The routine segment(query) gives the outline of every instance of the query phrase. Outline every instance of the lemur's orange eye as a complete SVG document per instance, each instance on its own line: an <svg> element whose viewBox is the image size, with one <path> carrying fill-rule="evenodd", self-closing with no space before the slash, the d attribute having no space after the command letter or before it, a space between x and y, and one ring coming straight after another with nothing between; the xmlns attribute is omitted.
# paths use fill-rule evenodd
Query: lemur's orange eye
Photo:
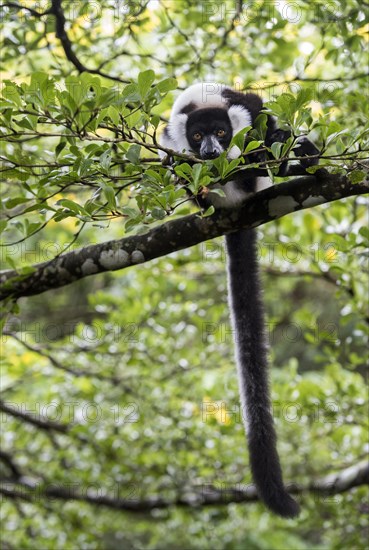
<svg viewBox="0 0 369 550"><path fill-rule="evenodd" d="M197 132L192 135L194 136L192 136L195 141L201 141L202 139L202 135L198 132Z"/></svg>
<svg viewBox="0 0 369 550"><path fill-rule="evenodd" d="M216 133L217 137L224 137L226 133L224 129L218 129Z"/></svg>

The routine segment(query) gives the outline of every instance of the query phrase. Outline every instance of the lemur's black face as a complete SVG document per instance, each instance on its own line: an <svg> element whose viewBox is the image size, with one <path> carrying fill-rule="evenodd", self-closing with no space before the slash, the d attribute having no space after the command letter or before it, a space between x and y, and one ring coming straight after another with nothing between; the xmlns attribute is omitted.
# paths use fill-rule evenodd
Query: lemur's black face
<svg viewBox="0 0 369 550"><path fill-rule="evenodd" d="M218 157L229 145L232 138L232 126L226 110L219 108L208 108L190 112L186 125L186 136L191 148L195 155L203 159L213 159Z"/></svg>

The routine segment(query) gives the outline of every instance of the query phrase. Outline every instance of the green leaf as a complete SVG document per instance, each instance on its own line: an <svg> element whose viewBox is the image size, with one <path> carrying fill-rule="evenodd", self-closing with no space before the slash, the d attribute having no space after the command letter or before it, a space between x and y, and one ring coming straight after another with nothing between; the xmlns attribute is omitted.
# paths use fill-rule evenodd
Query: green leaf
<svg viewBox="0 0 369 550"><path fill-rule="evenodd" d="M162 180L162 175L154 170L152 169L147 169L144 174L145 176L150 178L152 180L161 184Z"/></svg>
<svg viewBox="0 0 369 550"><path fill-rule="evenodd" d="M279 142L273 142L270 148L274 158L279 159L281 155L281 151L284 145L283 143Z"/></svg>
<svg viewBox="0 0 369 550"><path fill-rule="evenodd" d="M196 187L197 186L198 186L200 179L203 167L202 164L195 164L192 169L193 181Z"/></svg>
<svg viewBox="0 0 369 550"><path fill-rule="evenodd" d="M142 114L140 111L136 111L131 114L125 116L124 119L125 124L130 128L135 128L140 125L140 124L142 120Z"/></svg>
<svg viewBox="0 0 369 550"><path fill-rule="evenodd" d="M112 121L116 126L119 126L120 122L120 115L119 111L116 106L112 105L111 104L108 108L108 114Z"/></svg>
<svg viewBox="0 0 369 550"><path fill-rule="evenodd" d="M88 159L82 158L80 162L80 163L79 167L77 171L80 176L82 177L89 173L91 167L93 163L93 159Z"/></svg>
<svg viewBox="0 0 369 550"><path fill-rule="evenodd" d="M268 118L266 114L262 113L257 116L257 117L254 124L254 130L249 134L256 138L257 138L263 142L267 131L267 124Z"/></svg>
<svg viewBox="0 0 369 550"><path fill-rule="evenodd" d="M247 126L239 132L234 136L233 137L230 144L230 147L234 145L238 147L242 153L243 149L244 151L245 137L246 135L251 128L251 126Z"/></svg>
<svg viewBox="0 0 369 550"><path fill-rule="evenodd" d="M223 173L223 177L226 177L237 169L237 168L243 161L243 159L241 158L236 158L229 162L228 166L225 166L225 169Z"/></svg>
<svg viewBox="0 0 369 550"><path fill-rule="evenodd" d="M165 218L167 215L166 211L163 209L158 207L154 207L151 212L152 217L155 219L161 220Z"/></svg>
<svg viewBox="0 0 369 550"><path fill-rule="evenodd" d="M132 83L127 85L117 99L115 103L116 104L118 105L122 103L136 102L140 100L140 95L138 87L135 83Z"/></svg>
<svg viewBox="0 0 369 550"><path fill-rule="evenodd" d="M368 241L369 241L369 228L365 226L364 226L359 229L359 234L363 237Z"/></svg>
<svg viewBox="0 0 369 550"><path fill-rule="evenodd" d="M70 105L73 106L73 104L75 109L82 104L85 97L86 92L86 88L81 84L80 78L71 75L65 78L65 83L69 97L71 101Z"/></svg>
<svg viewBox="0 0 369 550"><path fill-rule="evenodd" d="M11 209L19 205L19 204L23 204L29 202L30 199L23 197L16 197L12 199L7 199L4 203L4 204L7 209Z"/></svg>
<svg viewBox="0 0 369 550"><path fill-rule="evenodd" d="M214 188L210 187L209 189L209 193L217 195L221 197L226 197L226 195L223 189L219 188Z"/></svg>
<svg viewBox="0 0 369 550"><path fill-rule="evenodd" d="M192 174L192 170L191 166L187 163L183 163L178 166L175 166L174 170L176 174L180 177L185 179L187 181L191 181Z"/></svg>
<svg viewBox="0 0 369 550"><path fill-rule="evenodd" d="M153 115L150 117L150 121L154 128L158 128L158 127L160 123L160 116L158 115Z"/></svg>
<svg viewBox="0 0 369 550"><path fill-rule="evenodd" d="M129 148L126 154L126 158L132 163L136 165L140 163L140 158L141 146L137 144L132 144Z"/></svg>
<svg viewBox="0 0 369 550"><path fill-rule="evenodd" d="M335 234L336 235L332 236L332 241L333 243L339 251L345 252L348 250L349 246L347 242L342 236Z"/></svg>
<svg viewBox="0 0 369 550"><path fill-rule="evenodd" d="M23 128L29 129L30 130L35 131L37 127L38 117L33 115L27 115L23 117L23 118L16 122L17 125Z"/></svg>
<svg viewBox="0 0 369 550"><path fill-rule="evenodd" d="M313 94L312 89L308 88L304 88L298 92L297 97L295 101L295 109L298 110L311 101Z"/></svg>
<svg viewBox="0 0 369 550"><path fill-rule="evenodd" d="M56 147L55 150L55 154L56 158L58 158L60 154L66 146L67 144L64 138L61 138L60 142L59 143Z"/></svg>
<svg viewBox="0 0 369 550"><path fill-rule="evenodd" d="M23 103L18 90L17 86L9 81L4 81L7 83L2 91L2 96L12 103L18 106L19 107L21 107Z"/></svg>
<svg viewBox="0 0 369 550"><path fill-rule="evenodd" d="M17 269L16 264L13 258L7 254L6 253L5 262L9 264L11 268L15 270Z"/></svg>
<svg viewBox="0 0 369 550"><path fill-rule="evenodd" d="M259 140L253 140L248 143L244 152L245 154L249 152L259 148L263 143L263 141Z"/></svg>
<svg viewBox="0 0 369 550"><path fill-rule="evenodd" d="M35 223L30 223L26 225L26 235L29 236L34 234L38 229L42 227L42 223L38 222L33 222Z"/></svg>
<svg viewBox="0 0 369 550"><path fill-rule="evenodd" d="M211 215L215 212L215 209L213 205L211 205L203 214L202 212L202 217L207 217Z"/></svg>
<svg viewBox="0 0 369 550"><path fill-rule="evenodd" d="M109 149L107 149L100 157L99 161L102 168L106 173L108 172L111 164L111 150Z"/></svg>
<svg viewBox="0 0 369 550"><path fill-rule="evenodd" d="M352 184L356 184L361 182L365 180L368 176L368 175L365 171L361 170L354 170L348 174L348 178L349 180Z"/></svg>
<svg viewBox="0 0 369 550"><path fill-rule="evenodd" d="M115 194L113 188L107 185L103 187L103 193L108 203L108 207L114 210L116 207L116 199Z"/></svg>
<svg viewBox="0 0 369 550"><path fill-rule="evenodd" d="M86 213L83 207L77 203L74 202L69 199L60 199L56 204L68 209L74 213L77 214L86 214Z"/></svg>
<svg viewBox="0 0 369 550"><path fill-rule="evenodd" d="M172 90L173 90L177 89L178 85L177 79L173 78L168 78L159 82L156 86L158 90L162 93L166 93Z"/></svg>
<svg viewBox="0 0 369 550"><path fill-rule="evenodd" d="M7 225L7 220L0 220L0 233L1 233L6 229Z"/></svg>
<svg viewBox="0 0 369 550"><path fill-rule="evenodd" d="M225 173L228 167L228 161L226 157L226 152L224 152L218 157L212 161L208 161L211 166L212 163L215 167L221 179L225 177Z"/></svg>
<svg viewBox="0 0 369 550"><path fill-rule="evenodd" d="M139 215L139 211L137 209L130 207L126 206L122 208L122 213L126 216L130 218L135 218Z"/></svg>
<svg viewBox="0 0 369 550"><path fill-rule="evenodd" d="M145 98L149 91L155 79L155 74L153 70L146 70L148 71L141 72L138 77L138 88L140 95L141 99L145 99Z"/></svg>

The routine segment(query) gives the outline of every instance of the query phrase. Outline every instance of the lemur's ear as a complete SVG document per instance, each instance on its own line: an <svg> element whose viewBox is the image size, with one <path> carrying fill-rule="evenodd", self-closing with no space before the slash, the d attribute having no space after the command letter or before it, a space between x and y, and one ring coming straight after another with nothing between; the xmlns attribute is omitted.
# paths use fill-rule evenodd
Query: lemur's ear
<svg viewBox="0 0 369 550"><path fill-rule="evenodd" d="M181 109L179 113L182 114L189 114L195 110L196 110L197 106L195 102L191 102L185 106Z"/></svg>

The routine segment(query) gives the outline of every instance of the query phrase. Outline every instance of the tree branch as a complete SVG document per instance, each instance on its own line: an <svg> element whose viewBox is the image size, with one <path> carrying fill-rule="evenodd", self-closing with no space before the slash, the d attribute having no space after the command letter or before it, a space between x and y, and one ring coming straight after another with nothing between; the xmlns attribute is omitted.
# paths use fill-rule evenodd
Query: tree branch
<svg viewBox="0 0 369 550"><path fill-rule="evenodd" d="M62 8L62 0L52 0L52 7L51 12L55 17L56 22L55 26L56 30L56 35L60 40L66 56L67 58L77 69L80 72L88 71L87 67L82 64L77 57L74 52L72 48L72 44L65 29L66 21L63 9Z"/></svg>
<svg viewBox="0 0 369 550"><path fill-rule="evenodd" d="M49 12L55 16L55 29L57 38L60 40L65 54L67 58L76 68L81 73L86 72L110 79L117 82L125 83L129 83L129 80L113 76L96 69L90 69L81 62L73 51L73 46L65 28L66 24L66 20L62 6L62 0L52 0L52 6Z"/></svg>
<svg viewBox="0 0 369 550"><path fill-rule="evenodd" d="M159 497L155 497L144 499L138 499L134 484L130 484L128 491L121 487L121 493L128 493L127 498L115 497L101 494L90 494L86 491L82 491L78 488L78 484L57 482L46 485L40 482L28 478L25 482L19 483L8 481L0 484L0 493L11 499L18 499L31 502L46 499L51 499L65 501L79 501L94 505L103 506L116 510L123 510L133 512L146 512L156 509L165 509L175 506L186 508L205 506L220 506L235 503L257 502L258 498L255 488L252 484L244 488L224 487L219 489L210 484L206 484L188 488L174 500L166 500ZM289 492L296 495L307 493L322 496L333 495L343 493L353 488L369 484L369 464L365 461L345 469L336 474L330 475L305 487L296 485L288 488ZM119 494L119 486L115 492ZM85 486L89 486L88 481Z"/></svg>
<svg viewBox="0 0 369 550"><path fill-rule="evenodd" d="M67 433L70 427L66 424L60 424L56 422L47 419L40 415L40 416L21 411L17 403L8 404L7 402L0 400L0 411L13 417L21 420L43 430L50 431L56 431L60 433Z"/></svg>
<svg viewBox="0 0 369 550"><path fill-rule="evenodd" d="M237 210L218 210L210 217L203 217L197 213L155 227L142 235L129 236L119 240L114 240L90 246L64 254L50 261L35 265L31 274L29 266L22 274L22 269L3 271L0 275L1 289L0 300L39 294L45 291L64 286L82 278L99 273L121 269L140 263L145 262L243 228L256 227L296 211L348 197L368 193L369 189L369 179L359 184L352 184L347 177L340 175L331 175L324 171L320 175L300 177L268 188L252 196Z"/></svg>
<svg viewBox="0 0 369 550"><path fill-rule="evenodd" d="M51 9L48 9L42 12L40 12L26 5L23 5L16 2L8 1L10 2L4 2L0 7L1 8L7 7L8 8L12 8L20 11L24 10L28 11L31 15L38 18L42 18L43 16L48 15L51 11Z"/></svg>
<svg viewBox="0 0 369 550"><path fill-rule="evenodd" d="M4 463L8 468L15 479L19 479L22 477L22 473L20 469L13 459L12 454L0 449L0 461Z"/></svg>

